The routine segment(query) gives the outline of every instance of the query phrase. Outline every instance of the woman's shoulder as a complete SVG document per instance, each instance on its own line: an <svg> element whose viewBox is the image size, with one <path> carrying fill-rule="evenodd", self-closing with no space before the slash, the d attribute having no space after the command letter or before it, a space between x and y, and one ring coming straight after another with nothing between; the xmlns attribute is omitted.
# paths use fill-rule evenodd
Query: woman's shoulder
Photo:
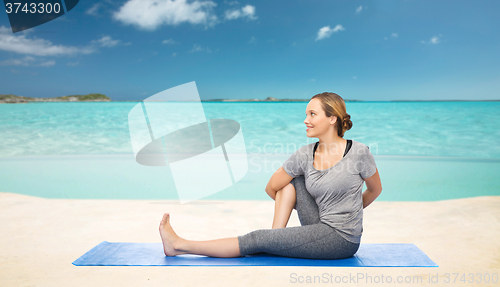
<svg viewBox="0 0 500 287"><path fill-rule="evenodd" d="M359 155L364 154L368 152L370 152L369 148L366 144L353 140L352 139L352 144L351 149L353 149L354 153L358 154Z"/></svg>
<svg viewBox="0 0 500 287"><path fill-rule="evenodd" d="M307 144L299 147L299 148L295 150L294 155L295 156L299 156L304 159L309 157L313 153L314 145L317 143L310 143L312 144Z"/></svg>
<svg viewBox="0 0 500 287"><path fill-rule="evenodd" d="M353 140L352 139L352 144L353 148L355 146L358 148L366 148L364 147L368 148L368 146L361 142L360 142Z"/></svg>

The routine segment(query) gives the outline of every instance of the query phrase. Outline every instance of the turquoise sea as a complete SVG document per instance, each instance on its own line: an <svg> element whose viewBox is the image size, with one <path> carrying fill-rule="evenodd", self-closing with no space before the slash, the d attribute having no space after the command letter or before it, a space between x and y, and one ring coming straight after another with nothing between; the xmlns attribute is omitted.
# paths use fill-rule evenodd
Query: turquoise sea
<svg viewBox="0 0 500 287"><path fill-rule="evenodd" d="M128 113L138 102L108 102L102 103L50 103L0 104L0 191L54 198L174 199L178 198L168 167L148 167L137 164L134 159L128 127ZM343 137L367 144L375 157L384 189L379 200L436 200L488 195L500 195L500 102L347 102L347 108L354 125ZM254 102L236 103L202 102L206 117L210 119L233 119L240 123L248 155L249 170L243 179L231 187L210 196L206 199L267 199L264 188L269 178L282 162L300 146L317 141L306 137L304 123L306 102L258 103ZM182 121L183 113L179 111L178 120Z"/></svg>

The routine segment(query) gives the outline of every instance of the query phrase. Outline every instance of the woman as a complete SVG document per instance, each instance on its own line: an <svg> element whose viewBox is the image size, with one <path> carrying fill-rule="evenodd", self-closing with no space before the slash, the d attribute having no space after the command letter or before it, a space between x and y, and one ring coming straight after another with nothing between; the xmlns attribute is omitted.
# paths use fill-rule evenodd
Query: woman
<svg viewBox="0 0 500 287"><path fill-rule="evenodd" d="M332 93L323 93L313 96L306 108L306 116L307 136L318 138L319 142L301 147L273 174L266 187L266 192L275 202L275 210L272 229L257 230L242 236L206 241L192 241L181 238L173 230L169 222L169 214L165 213L160 224L160 233L163 243L165 255L172 256L183 254L196 254L217 257L236 257L263 252L282 256L315 259L337 259L350 257L356 253L359 247L362 231L362 211L380 195L382 187L374 159L367 146L359 142L343 139L344 132L352 127L352 123L346 111L345 103L339 95ZM302 226L286 228L292 209L296 209ZM363 182L368 188L362 193Z"/></svg>

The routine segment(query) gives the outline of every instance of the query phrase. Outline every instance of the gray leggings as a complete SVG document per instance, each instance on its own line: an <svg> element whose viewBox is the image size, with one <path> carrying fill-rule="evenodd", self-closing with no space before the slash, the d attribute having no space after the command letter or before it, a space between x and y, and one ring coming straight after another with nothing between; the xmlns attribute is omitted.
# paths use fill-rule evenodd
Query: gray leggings
<svg viewBox="0 0 500 287"><path fill-rule="evenodd" d="M308 191L306 190L304 176L299 176L291 181L295 188L296 194L296 203L295 208L302 226L274 229L263 229L254 231L238 237L239 247L242 256L264 252L267 253L281 256L314 259L339 259L353 256L357 251L359 247L359 243L353 243L343 238L335 229L320 221L318 207L316 203Z"/></svg>

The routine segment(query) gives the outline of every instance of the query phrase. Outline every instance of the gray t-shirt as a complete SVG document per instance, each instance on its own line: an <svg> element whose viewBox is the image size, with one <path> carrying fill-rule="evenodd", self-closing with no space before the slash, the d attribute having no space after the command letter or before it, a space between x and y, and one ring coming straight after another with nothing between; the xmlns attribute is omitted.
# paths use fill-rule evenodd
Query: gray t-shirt
<svg viewBox="0 0 500 287"><path fill-rule="evenodd" d="M283 169L294 178L304 174L306 188L315 200L319 210L319 215L321 221L337 230L346 240L356 243L360 243L363 228L362 226L363 208L362 191L364 179L372 176L376 171L376 165L373 156L368 147L364 144L353 140L351 148L345 156L331 168L323 170L317 170L313 165L313 151L315 143L309 144L300 148L288 159L283 164Z"/></svg>

